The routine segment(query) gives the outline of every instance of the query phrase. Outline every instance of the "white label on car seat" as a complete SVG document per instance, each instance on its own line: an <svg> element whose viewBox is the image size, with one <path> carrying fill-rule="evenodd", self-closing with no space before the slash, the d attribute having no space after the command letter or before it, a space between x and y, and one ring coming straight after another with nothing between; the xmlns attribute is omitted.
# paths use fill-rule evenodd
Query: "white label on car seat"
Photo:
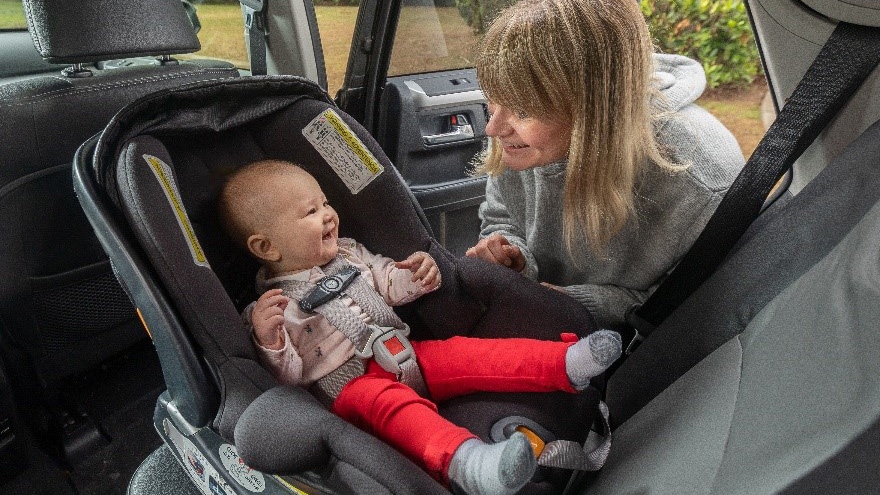
<svg viewBox="0 0 880 495"><path fill-rule="evenodd" d="M178 224L186 240L193 259L196 264L205 267L209 267L208 262L196 236L180 198L171 168L160 159L151 155L145 154L142 155L159 182L172 208Z"/></svg>
<svg viewBox="0 0 880 495"><path fill-rule="evenodd" d="M264 491L266 484L263 474L261 472L253 470L245 464L243 460L238 454L234 445L223 443L219 449L219 455L224 466L231 477L245 488L252 492L260 492Z"/></svg>
<svg viewBox="0 0 880 495"><path fill-rule="evenodd" d="M344 182L352 194L356 194L383 172L384 168L348 126L333 109L328 109L316 117L301 131L305 137Z"/></svg>
<svg viewBox="0 0 880 495"><path fill-rule="evenodd" d="M206 495L228 495L232 493L228 485L209 462L201 451L187 438L181 434L169 420L165 418L163 425L167 436L179 455L179 462L200 491Z"/></svg>

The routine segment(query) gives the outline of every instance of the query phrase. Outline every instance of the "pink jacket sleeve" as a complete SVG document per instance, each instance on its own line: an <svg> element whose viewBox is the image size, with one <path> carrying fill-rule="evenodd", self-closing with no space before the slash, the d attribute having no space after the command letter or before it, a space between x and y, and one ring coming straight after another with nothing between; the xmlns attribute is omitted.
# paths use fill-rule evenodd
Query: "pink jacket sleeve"
<svg viewBox="0 0 880 495"><path fill-rule="evenodd" d="M350 240L350 242L340 242L340 248L346 258L352 263L358 266L363 271L365 267L372 276L371 284L390 306L397 306L406 304L430 292L424 288L420 282L411 280L413 274L410 270L397 268L393 259L371 252L360 243Z"/></svg>

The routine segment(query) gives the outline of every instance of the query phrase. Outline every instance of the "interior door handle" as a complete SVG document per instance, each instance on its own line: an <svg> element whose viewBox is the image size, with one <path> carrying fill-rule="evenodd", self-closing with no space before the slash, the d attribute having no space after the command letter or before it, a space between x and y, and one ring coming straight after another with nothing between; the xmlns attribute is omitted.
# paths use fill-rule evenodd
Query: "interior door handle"
<svg viewBox="0 0 880 495"><path fill-rule="evenodd" d="M474 139L474 132L473 128L464 115L452 115L450 118L450 131L439 134L422 136L423 140L426 145L435 145L470 140Z"/></svg>
<svg viewBox="0 0 880 495"><path fill-rule="evenodd" d="M474 134L473 127L469 124L466 125L454 126L452 131L435 135L423 136L424 143L428 145L435 145L467 140L474 138Z"/></svg>

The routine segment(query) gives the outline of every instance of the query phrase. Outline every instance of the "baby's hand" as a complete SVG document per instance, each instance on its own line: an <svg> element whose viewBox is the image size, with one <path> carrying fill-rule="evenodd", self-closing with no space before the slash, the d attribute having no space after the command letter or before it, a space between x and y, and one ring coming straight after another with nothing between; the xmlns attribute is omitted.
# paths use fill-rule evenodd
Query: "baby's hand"
<svg viewBox="0 0 880 495"><path fill-rule="evenodd" d="M412 281L421 281L422 285L427 291L431 291L440 286L441 280L440 271L432 257L425 252L417 251L411 255L405 260L394 263L397 268L408 269L413 272Z"/></svg>
<svg viewBox="0 0 880 495"><path fill-rule="evenodd" d="M282 294L282 289L272 289L265 292L255 303L251 316L252 324L257 342L266 349L279 350L284 346L284 339L282 333L284 329L284 312L290 300Z"/></svg>

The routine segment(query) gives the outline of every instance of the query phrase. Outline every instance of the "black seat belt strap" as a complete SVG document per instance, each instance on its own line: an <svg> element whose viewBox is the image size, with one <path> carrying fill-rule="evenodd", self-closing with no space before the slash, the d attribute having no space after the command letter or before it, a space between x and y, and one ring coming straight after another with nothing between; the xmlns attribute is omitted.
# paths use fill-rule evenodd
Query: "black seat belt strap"
<svg viewBox="0 0 880 495"><path fill-rule="evenodd" d="M676 267L645 302L627 315L627 320L636 330L636 338L628 353L710 276L760 212L765 199L778 179L787 171L849 99L880 61L880 29L840 22L807 71L723 199L692 247Z"/></svg>
<svg viewBox="0 0 880 495"><path fill-rule="evenodd" d="M245 28L248 32L251 74L254 75L267 75L266 49L266 39L268 32L268 24L266 20L266 4L268 0L240 0L240 3L243 7Z"/></svg>

